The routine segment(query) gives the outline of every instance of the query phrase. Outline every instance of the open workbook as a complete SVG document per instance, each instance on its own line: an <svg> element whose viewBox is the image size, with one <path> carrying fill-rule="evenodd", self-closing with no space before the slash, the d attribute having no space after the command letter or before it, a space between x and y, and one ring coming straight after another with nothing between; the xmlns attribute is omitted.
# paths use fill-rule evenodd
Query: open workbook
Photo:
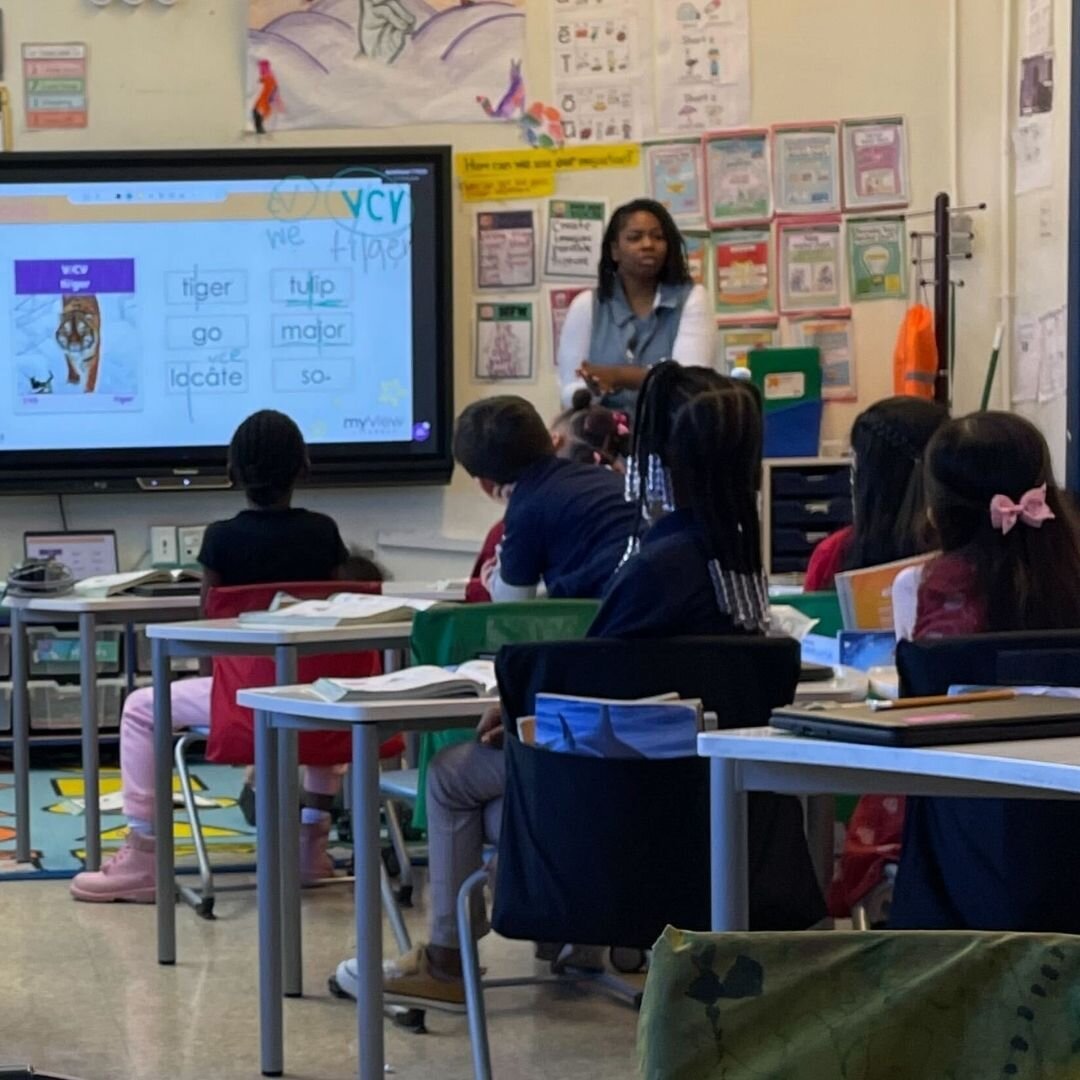
<svg viewBox="0 0 1080 1080"><path fill-rule="evenodd" d="M290 597L279 596L270 610L245 612L237 618L241 625L262 625L316 628L331 628L362 625L366 623L397 623L411 621L415 612L425 610L433 605L435 601L401 597L388 597L359 593L343 592L334 594L325 599L295 601Z"/></svg>
<svg viewBox="0 0 1080 1080"><path fill-rule="evenodd" d="M185 584L190 586L192 591L197 593L202 574L197 571L182 569L152 569L93 576L74 583L73 590L76 595L86 598L102 598L132 592L143 587L159 585L174 586Z"/></svg>
<svg viewBox="0 0 1080 1080"><path fill-rule="evenodd" d="M478 697L494 693L496 688L494 662L489 660L474 660L459 665L454 671L431 665L420 665L378 676L359 678L341 678L325 677L314 681L313 690L327 700L334 702L355 702L392 699L422 699L468 697Z"/></svg>

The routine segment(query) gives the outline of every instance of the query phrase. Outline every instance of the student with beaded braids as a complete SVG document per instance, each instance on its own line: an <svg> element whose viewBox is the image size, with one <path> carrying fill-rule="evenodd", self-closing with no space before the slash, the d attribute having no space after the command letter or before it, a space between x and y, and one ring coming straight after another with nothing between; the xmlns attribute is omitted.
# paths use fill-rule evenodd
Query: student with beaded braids
<svg viewBox="0 0 1080 1080"><path fill-rule="evenodd" d="M232 518L208 526L198 559L203 569L203 599L211 587L287 581L314 581L340 578L349 556L335 523L327 516L291 506L292 490L309 467L306 446L296 423L280 412L265 409L247 418L235 433L229 449L228 468L233 483L244 490L249 505ZM71 883L74 898L93 902L126 901L150 903L155 901L153 742L153 690L143 687L126 698L120 728L121 771L124 808L130 827L124 846L104 863L100 871L79 873ZM326 811L305 806L301 828L301 875L307 881L331 875L333 866L327 851L330 817ZM174 730L209 723L212 678L198 677L172 683L172 717ZM303 783L310 802L320 803L333 796L340 785L340 770L334 766L307 766Z"/></svg>
<svg viewBox="0 0 1080 1080"><path fill-rule="evenodd" d="M876 402L857 417L852 429L853 469L853 525L840 530L821 542L811 556L803 586L807 592L832 590L837 572L877 565L916 555L925 550L922 523L925 517L922 462L923 452L931 437L948 418L947 410L941 405L920 398L899 396Z"/></svg>

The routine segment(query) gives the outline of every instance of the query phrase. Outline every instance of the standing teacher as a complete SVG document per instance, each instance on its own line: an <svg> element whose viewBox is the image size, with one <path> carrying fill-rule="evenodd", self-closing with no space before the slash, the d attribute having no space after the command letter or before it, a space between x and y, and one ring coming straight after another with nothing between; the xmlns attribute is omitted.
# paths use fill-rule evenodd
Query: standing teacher
<svg viewBox="0 0 1080 1080"><path fill-rule="evenodd" d="M576 296L567 313L557 357L562 403L569 407L575 391L585 386L606 406L633 412L637 393L651 365L670 358L684 365L715 366L715 322L704 287L691 282L682 236L667 210L657 201L642 198L623 205L612 214L603 239L597 286Z"/></svg>

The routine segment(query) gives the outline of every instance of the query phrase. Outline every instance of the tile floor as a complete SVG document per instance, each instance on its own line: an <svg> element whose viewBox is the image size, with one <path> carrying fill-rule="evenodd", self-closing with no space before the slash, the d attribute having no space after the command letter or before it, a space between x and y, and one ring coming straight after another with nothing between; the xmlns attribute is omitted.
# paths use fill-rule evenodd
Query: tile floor
<svg viewBox="0 0 1080 1080"><path fill-rule="evenodd" d="M223 894L218 900L219 919L207 923L182 906L178 911L178 964L173 970L156 965L154 907L76 904L68 896L66 881L0 883L0 1064L19 1063L88 1080L219 1080L259 1078L258 1058L256 922L254 892ZM561 986L501 990L487 998L494 1072L498 1080L614 1080L634 1076L635 1014L628 1006L596 994ZM330 997L325 980L353 945L351 890L333 886L304 893L305 998L285 1001L286 1075L301 1080L338 1080L356 1075L355 1016L348 1003ZM472 1075L465 1018L429 1012L429 1034L411 1035L386 1022L386 1058L399 1080L465 1080ZM487 938L481 951L491 975L520 974L536 970L529 945ZM423 908L407 913L414 938L423 937ZM386 952L395 948L387 933Z"/></svg>

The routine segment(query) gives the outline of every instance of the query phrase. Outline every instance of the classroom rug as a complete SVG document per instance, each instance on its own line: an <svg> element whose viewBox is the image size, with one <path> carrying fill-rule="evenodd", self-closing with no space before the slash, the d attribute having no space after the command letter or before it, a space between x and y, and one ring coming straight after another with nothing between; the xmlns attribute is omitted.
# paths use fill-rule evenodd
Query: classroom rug
<svg viewBox="0 0 1080 1080"><path fill-rule="evenodd" d="M78 767L33 768L30 783L32 864L15 863L14 789L11 772L0 773L0 881L47 877L71 877L84 867L85 839L83 774ZM253 870L255 831L246 822L236 802L243 778L243 770L228 766L197 763L192 763L192 778L208 850L215 868L226 870ZM103 856L122 846L127 824L122 813L119 769L102 767L100 780L101 840ZM177 862L179 868L195 866L191 826L179 800L179 781L173 778L176 806L173 823Z"/></svg>

